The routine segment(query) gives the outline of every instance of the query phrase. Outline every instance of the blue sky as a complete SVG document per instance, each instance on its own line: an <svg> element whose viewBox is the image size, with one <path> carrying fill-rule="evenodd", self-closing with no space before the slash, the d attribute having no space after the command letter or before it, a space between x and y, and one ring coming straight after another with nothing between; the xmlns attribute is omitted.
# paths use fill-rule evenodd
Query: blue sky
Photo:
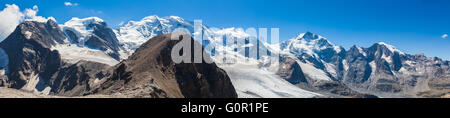
<svg viewBox="0 0 450 118"><path fill-rule="evenodd" d="M368 47L375 43L382 41L395 46L406 53L414 54L422 52L429 56L437 56L450 61L450 38L441 38L445 34L450 34L450 0L0 0L0 9L5 8L5 4L16 4L22 9L31 8L36 4L39 8L38 15L46 17L52 16L61 24L69 20L73 17L82 17L96 16L105 20L110 26L115 27L122 21L139 20L145 16L154 15L164 16L173 15L179 16L187 20L202 19L203 23L211 27L239 27L246 28L251 27L280 28L280 39L285 40L296 36L297 34L309 31L322 35L335 44L343 46L347 49L353 45ZM63 2L70 2L78 5L74 6L66 6Z"/></svg>

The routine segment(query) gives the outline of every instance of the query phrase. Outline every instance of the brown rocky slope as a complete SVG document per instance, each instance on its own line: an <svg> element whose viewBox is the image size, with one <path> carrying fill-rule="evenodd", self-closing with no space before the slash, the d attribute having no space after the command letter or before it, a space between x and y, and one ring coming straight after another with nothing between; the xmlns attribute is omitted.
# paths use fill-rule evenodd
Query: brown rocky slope
<svg viewBox="0 0 450 118"><path fill-rule="evenodd" d="M154 37L137 49L135 53L126 60L113 67L112 69L105 71L101 74L105 80L98 88L93 90L92 93L111 94L128 94L137 97L171 97L180 98L184 97L189 98L236 98L237 94L228 76L225 71L217 67L215 63L210 64L206 63L182 63L178 64L173 62L171 58L171 48L181 40L171 40L171 34L165 34ZM150 91L140 91L140 88L146 88ZM190 38L191 43L198 43L191 38Z"/></svg>

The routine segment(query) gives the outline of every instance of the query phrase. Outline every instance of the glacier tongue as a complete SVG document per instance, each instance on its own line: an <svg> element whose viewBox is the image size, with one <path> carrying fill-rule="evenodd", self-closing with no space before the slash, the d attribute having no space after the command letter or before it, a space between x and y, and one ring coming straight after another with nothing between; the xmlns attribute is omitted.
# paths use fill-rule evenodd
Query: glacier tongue
<svg viewBox="0 0 450 118"><path fill-rule="evenodd" d="M60 26L62 28L63 32L66 32L66 30L72 31L76 36L78 41L76 41L81 43L80 46L84 46L83 42L84 42L92 35L94 30L91 28L90 24L100 24L105 22L101 19L97 17L92 17L81 19L76 17L72 18L72 19ZM74 40L69 38L71 41Z"/></svg>
<svg viewBox="0 0 450 118"><path fill-rule="evenodd" d="M81 47L74 45L68 44L64 44L62 45L57 45L53 47L52 46L52 50L58 50L63 60L69 63L75 63L81 60L91 61L95 62L102 63L112 66L119 63L120 62L116 60L110 57L110 56L99 50L87 48L88 47Z"/></svg>
<svg viewBox="0 0 450 118"><path fill-rule="evenodd" d="M234 65L226 65L219 66L225 70L230 77L232 81L233 85L236 89L240 98L303 98L318 97L323 95L316 93L307 91L300 88L291 84L277 75L271 72L263 70L259 68L255 65L236 64Z"/></svg>

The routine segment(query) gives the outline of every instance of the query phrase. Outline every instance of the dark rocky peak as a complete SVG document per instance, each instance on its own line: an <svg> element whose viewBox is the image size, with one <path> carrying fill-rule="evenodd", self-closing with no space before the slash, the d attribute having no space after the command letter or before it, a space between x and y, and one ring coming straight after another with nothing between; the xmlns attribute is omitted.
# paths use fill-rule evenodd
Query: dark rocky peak
<svg viewBox="0 0 450 118"><path fill-rule="evenodd" d="M50 78L52 74L56 72L59 67L62 63L58 51L52 51L50 48L54 45L63 41L64 40L64 36L61 32L57 31L60 27L55 26L52 21L45 23L36 22L32 21L27 21L20 24L13 33L0 43L0 47L5 51L8 56L8 60L14 60L9 62L8 67L8 74L7 72L9 87L16 88L21 88L34 79L38 78L40 82L40 80L46 81Z"/></svg>
<svg viewBox="0 0 450 118"><path fill-rule="evenodd" d="M59 53L55 50L51 50L51 47L65 39L63 34L56 22L50 20L46 23L37 22L31 21L27 21L19 25L13 33L0 43L0 48L3 49L4 53L2 58L6 56L7 60L14 60L12 61L7 61L7 66L6 80L4 79L0 80L6 87L20 89L33 92L42 92L45 94L52 94L68 96L75 96L82 95L91 88L88 83L94 77L93 73L106 69L107 65L93 62L81 61L75 64L71 64L63 62Z"/></svg>
<svg viewBox="0 0 450 118"><path fill-rule="evenodd" d="M93 91L107 94L116 93L121 91L127 93L136 93L132 96L163 97L175 97L198 98L208 98L212 97L217 98L231 98L238 97L232 83L225 71L217 67L215 63L176 63L172 61L171 54L172 48L181 40L171 40L171 34L163 34L155 37L149 40L140 47L126 60L117 65L107 73L102 75L110 75L105 77L107 81L102 84L102 87L94 90ZM145 95L133 92L127 92L136 87L149 85L147 86L153 86L152 90L146 92ZM200 45L195 40L191 38L191 44L195 44ZM180 53L186 53L181 51Z"/></svg>
<svg viewBox="0 0 450 118"><path fill-rule="evenodd" d="M359 47L355 45L353 46L347 51L346 50L345 58L347 61L352 62L356 60L365 60L367 57L366 58L367 54L365 50L366 50L366 49Z"/></svg>
<svg viewBox="0 0 450 118"><path fill-rule="evenodd" d="M57 24L55 26L56 22L52 20L48 20L48 22L47 23L43 23L34 21L26 21L18 25L14 32L3 41L4 42L22 42L25 40L32 40L46 47L50 47L59 43L60 44L64 43L65 36L64 35Z"/></svg>
<svg viewBox="0 0 450 118"><path fill-rule="evenodd" d="M353 45L347 52L347 54L354 55L354 56L359 55L361 54L362 56L361 52L360 52L362 48L358 47L355 45Z"/></svg>
<svg viewBox="0 0 450 118"><path fill-rule="evenodd" d="M377 43L368 48L368 52L369 54L374 56L379 57L383 56L383 55L387 57L392 56L396 53L398 53L400 55L405 55L405 53L404 53L396 48L396 47L393 46L385 43L383 42L379 42L381 43Z"/></svg>

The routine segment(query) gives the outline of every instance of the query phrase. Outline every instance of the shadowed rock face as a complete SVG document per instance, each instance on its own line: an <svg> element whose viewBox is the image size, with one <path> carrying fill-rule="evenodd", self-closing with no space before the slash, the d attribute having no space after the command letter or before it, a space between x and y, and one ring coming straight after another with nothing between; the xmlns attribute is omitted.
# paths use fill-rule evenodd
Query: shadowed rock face
<svg viewBox="0 0 450 118"><path fill-rule="evenodd" d="M8 71L5 76L2 76L2 84L10 88L23 89L32 91L36 90L41 91L48 87L51 89L48 94L52 94L68 96L74 96L83 95L85 91L91 90L90 89L88 82L95 77L91 74L106 68L106 65L92 62L81 61L75 64L69 64L62 61L58 51L49 49L53 46L64 43L64 35L56 22L50 20L46 23L34 22L27 21L19 25L13 33L3 41L0 43L0 47L4 50L8 57L8 60L13 60L8 62Z"/></svg>
<svg viewBox="0 0 450 118"><path fill-rule="evenodd" d="M308 84L308 81L307 81L299 64L294 59L287 57L281 57L280 60L281 64L279 69L278 70L277 75L280 75L280 77L285 79L289 82L293 84L297 84L302 83Z"/></svg>
<svg viewBox="0 0 450 118"><path fill-rule="evenodd" d="M109 66L104 64L93 62L91 62L82 60L72 65L67 65L60 68L59 71L54 74L50 80L49 86L50 85L52 85L51 88L55 88L50 91L54 94L62 96L78 96L83 95L91 90L91 85L96 78L96 74L102 70L106 70Z"/></svg>
<svg viewBox="0 0 450 118"><path fill-rule="evenodd" d="M97 89L92 92L113 94L118 92L129 93L136 93L131 96L160 97L171 97L202 98L233 98L237 97L235 90L228 76L225 71L217 67L214 63L210 64L204 63L185 63L177 64L172 61L171 56L172 47L180 41L178 40L171 40L171 33L154 37L137 49L135 53L126 60L115 66L114 68L103 74L107 80ZM135 92L130 92L135 88L141 86L149 86L153 87L153 91L142 94ZM191 43L197 43L192 38Z"/></svg>
<svg viewBox="0 0 450 118"><path fill-rule="evenodd" d="M58 43L63 43L64 37L57 24L54 21L50 20L46 23L30 22L25 22L19 25L13 33L0 43L0 47L5 51L8 56L9 62L8 67L8 71L7 75L9 79L7 81L8 87L15 88L21 88L31 79L36 75L42 79L47 79L51 77L53 73L57 71L60 65L62 65L61 59L57 51L50 50L50 47Z"/></svg>
<svg viewBox="0 0 450 118"><path fill-rule="evenodd" d="M277 73L282 78L287 80L288 82L306 90L327 94L334 94L329 96L345 97L349 97L370 98L376 98L377 96L372 95L358 92L351 89L342 83L337 81L321 81L315 80L305 76L303 73L303 71L297 61L289 57L281 57L280 60L280 68Z"/></svg>
<svg viewBox="0 0 450 118"><path fill-rule="evenodd" d="M89 38L85 43L86 46L104 51L110 50L113 53L109 53L107 54L117 60L120 60L120 56L118 52L120 47L119 42L115 34L111 28L109 28L105 22L103 22L99 24L89 24L89 28L90 27L95 30L94 31L93 33L94 35Z"/></svg>
<svg viewBox="0 0 450 118"><path fill-rule="evenodd" d="M343 82L350 86L360 90L371 91L377 93L381 93L387 96L413 97L420 96L418 97L424 96L419 93L430 92L445 93L450 91L450 89L438 88L434 88L435 84L445 85L449 83L450 73L448 62L437 58L428 58L422 55L417 55L401 54L396 51L390 51L387 46L380 44L375 44L370 47L361 49L368 55L364 56L353 46L347 53L346 59L350 67L344 76ZM433 97L439 97L438 95Z"/></svg>

